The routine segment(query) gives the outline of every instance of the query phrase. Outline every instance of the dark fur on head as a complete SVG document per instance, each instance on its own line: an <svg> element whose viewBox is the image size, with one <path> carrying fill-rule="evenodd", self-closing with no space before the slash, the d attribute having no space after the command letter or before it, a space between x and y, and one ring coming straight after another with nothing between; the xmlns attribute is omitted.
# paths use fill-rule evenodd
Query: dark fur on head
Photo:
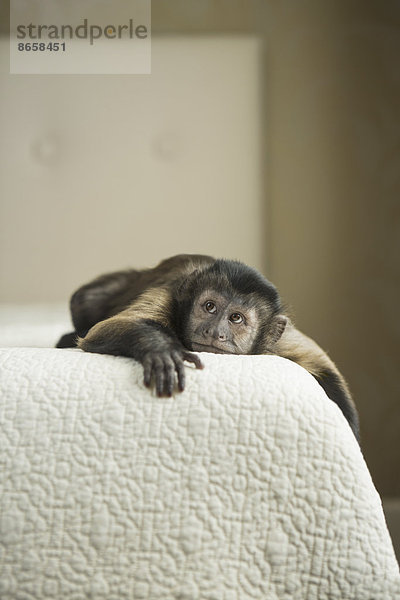
<svg viewBox="0 0 400 600"><path fill-rule="evenodd" d="M238 261L219 259L211 265L201 269L197 269L184 279L179 281L177 288L177 295L178 301L183 301L188 298L192 299L205 289L211 289L224 293L226 290L231 296L235 295L246 296L254 294L265 301L273 309L273 313L277 313L282 309L280 298L277 290L274 285L254 269Z"/></svg>

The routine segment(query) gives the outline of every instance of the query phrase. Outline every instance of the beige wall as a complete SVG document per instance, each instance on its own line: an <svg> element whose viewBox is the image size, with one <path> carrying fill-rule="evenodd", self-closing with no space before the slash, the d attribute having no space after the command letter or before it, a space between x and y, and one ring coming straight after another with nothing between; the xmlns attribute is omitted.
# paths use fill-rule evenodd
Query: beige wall
<svg viewBox="0 0 400 600"><path fill-rule="evenodd" d="M298 324L317 339L328 349L348 379L360 411L364 452L378 488L383 495L400 495L400 321L398 313L400 288L400 3L384 2L314 2L270 3L268 13L268 154L266 158L269 176L267 190L270 203L270 223L268 245L270 253L271 275L295 310Z"/></svg>
<svg viewBox="0 0 400 600"><path fill-rule="evenodd" d="M156 36L152 43L152 76L16 76L7 74L7 39L1 41L0 128L2 132L0 171L1 218L0 225L0 301L18 302L66 300L77 286L105 271L135 266L151 266L166 256L183 252L194 252L239 258L262 269L264 228L262 196L260 114L260 42L256 35L233 35L227 36Z"/></svg>

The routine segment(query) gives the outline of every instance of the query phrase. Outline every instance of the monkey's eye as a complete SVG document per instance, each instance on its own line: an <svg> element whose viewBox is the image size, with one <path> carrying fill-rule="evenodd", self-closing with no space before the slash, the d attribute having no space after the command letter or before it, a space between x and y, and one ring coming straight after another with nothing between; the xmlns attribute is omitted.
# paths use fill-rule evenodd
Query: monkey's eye
<svg viewBox="0 0 400 600"><path fill-rule="evenodd" d="M216 305L211 301L207 301L204 306L205 306L206 311L212 314L216 313Z"/></svg>
<svg viewBox="0 0 400 600"><path fill-rule="evenodd" d="M229 318L231 322L235 324L239 324L243 322L243 316L239 313L233 313Z"/></svg>

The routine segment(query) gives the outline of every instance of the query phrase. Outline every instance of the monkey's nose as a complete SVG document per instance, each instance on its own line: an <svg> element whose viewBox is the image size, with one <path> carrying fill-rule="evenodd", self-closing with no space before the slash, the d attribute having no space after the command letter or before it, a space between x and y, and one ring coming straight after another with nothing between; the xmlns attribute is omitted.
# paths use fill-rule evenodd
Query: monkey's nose
<svg viewBox="0 0 400 600"><path fill-rule="evenodd" d="M204 331L204 337L210 337L213 339L217 339L220 341L226 341L227 337L224 333L213 328L206 328Z"/></svg>

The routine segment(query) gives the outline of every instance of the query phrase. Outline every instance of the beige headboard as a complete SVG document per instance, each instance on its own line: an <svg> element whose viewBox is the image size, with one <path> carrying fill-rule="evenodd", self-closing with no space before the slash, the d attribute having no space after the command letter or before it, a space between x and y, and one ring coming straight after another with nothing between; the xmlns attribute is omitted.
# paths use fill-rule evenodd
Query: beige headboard
<svg viewBox="0 0 400 600"><path fill-rule="evenodd" d="M132 266L149 266L164 257L178 252L201 252L241 259L259 268L263 266L263 231L260 106L261 44L257 37L240 35L154 37L152 44L152 75L133 75L29 76L8 74L8 40L1 40L0 123L2 133L0 147L1 242L0 301L46 301L67 299L73 288L101 272Z"/></svg>

